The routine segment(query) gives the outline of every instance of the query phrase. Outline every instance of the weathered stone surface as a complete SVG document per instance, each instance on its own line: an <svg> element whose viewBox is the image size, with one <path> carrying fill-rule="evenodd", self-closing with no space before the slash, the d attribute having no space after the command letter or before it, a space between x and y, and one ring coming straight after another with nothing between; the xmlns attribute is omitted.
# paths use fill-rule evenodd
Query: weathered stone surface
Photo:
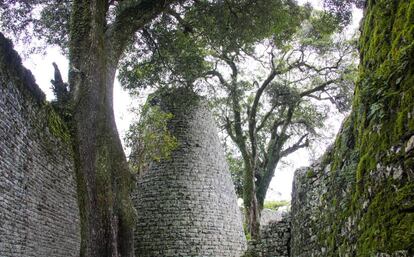
<svg viewBox="0 0 414 257"><path fill-rule="evenodd" d="M261 229L266 226L270 223L272 222L281 221L285 215L285 213L288 211L283 211L267 209L263 209L261 212L260 223Z"/></svg>
<svg viewBox="0 0 414 257"><path fill-rule="evenodd" d="M79 216L76 194L76 188L71 150L68 144L64 142L60 136L55 134L60 129L53 112L44 102L44 96L33 80L31 73L22 66L20 59L12 49L10 42L3 37L0 32L0 202L0 257L32 257L45 256L56 257L79 256L80 237Z"/></svg>
<svg viewBox="0 0 414 257"><path fill-rule="evenodd" d="M261 231L260 241L249 241L249 251L251 256L264 257L290 257L291 226L291 217L289 212L284 212L281 216L274 220L268 220L266 224L262 226Z"/></svg>
<svg viewBox="0 0 414 257"><path fill-rule="evenodd" d="M297 257L309 257L330 256L326 252L328 242L324 239L320 239L322 235L331 229L328 217L331 212L335 212L336 205L327 196L331 194L333 195L337 192L344 195L350 192L349 188L342 188L334 189L329 187L330 179L329 172L329 167L324 167L319 161L307 168L303 168L296 170L294 178L292 196L292 228L292 235L291 244L292 256Z"/></svg>
<svg viewBox="0 0 414 257"><path fill-rule="evenodd" d="M379 0L367 0L359 47L361 55L358 80L351 114L346 120L333 146L318 163L296 172L292 197L292 257L307 257L356 256L360 257L385 256L414 256L414 157L411 147L412 143L410 138L414 135L414 61L414 34L414 1L406 0L397 1Z"/></svg>
<svg viewBox="0 0 414 257"><path fill-rule="evenodd" d="M405 152L407 153L411 152L414 148L414 136L411 136L411 137L408 141L405 148Z"/></svg>
<svg viewBox="0 0 414 257"><path fill-rule="evenodd" d="M292 257L319 257L342 256L409 257L413 256L412 250L399 250L382 253L380 249L375 249L367 253L358 240L361 234L369 233L368 229L364 223L371 214L370 208L375 204L379 208L387 208L387 202L373 203L373 196L380 193L390 182L392 187L396 189L395 193L391 192L387 197L391 199L397 195L399 185L414 183L406 180L407 171L403 170L399 163L395 163L384 166L380 163L368 174L372 179L371 183L365 187L369 195L361 196L356 200L357 188L355 169L345 168L337 172L331 171L329 163L322 159L309 167L299 169L295 172L292 195L292 236L291 245ZM388 216L388 213L380 213L375 215L376 219L385 219L383 225L389 224L386 229L392 230L394 225L392 220L393 216ZM410 227L405 230L399 231L401 238L410 236ZM400 205L396 211L400 212L407 207ZM329 151L327 155L333 154ZM412 203L406 202L408 206Z"/></svg>
<svg viewBox="0 0 414 257"><path fill-rule="evenodd" d="M176 256L199 256L234 257L239 256L244 252L246 245L245 237L243 232L241 218L237 204L235 191L219 140L215 124L207 107L196 95L185 90L169 91L168 96L161 96L158 101L164 111L171 112L175 117L168 123L172 133L178 140L180 146L172 152L171 159L152 163L147 171L138 177L137 188L134 194L134 203L137 210L137 223L135 236L136 257Z"/></svg>

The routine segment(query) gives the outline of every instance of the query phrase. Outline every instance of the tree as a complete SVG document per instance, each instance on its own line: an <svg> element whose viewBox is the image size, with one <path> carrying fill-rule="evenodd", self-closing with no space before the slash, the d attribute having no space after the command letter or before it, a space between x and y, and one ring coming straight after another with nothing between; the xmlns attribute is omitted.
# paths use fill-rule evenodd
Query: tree
<svg viewBox="0 0 414 257"><path fill-rule="evenodd" d="M81 233L82 237L81 256L133 256L132 231L133 213L129 193L132 183L126 160L115 125L112 102L114 77L121 58L128 47L133 48L140 45L147 34L147 27L153 27L152 23L160 19L159 15L166 10L166 15L162 15L161 19L164 23L165 28L178 27L179 16L176 10L192 13L194 21L198 18L227 31L228 37L238 38L237 21L233 19L232 24L220 23L220 20L206 20L207 14L216 14L217 19L221 13L228 13L237 10L240 15L242 9L257 5L255 1L219 0L215 1L143 0L70 0L57 1L41 0L1 0L0 7L2 29L24 43L29 43L34 38L41 39L48 45L58 45L68 56L70 65L68 87L64 84L58 71L53 82L55 91L58 95L55 106L65 111L65 120L70 120L75 161L81 221ZM248 38L246 32L257 32L250 26L243 36ZM184 25L183 34L188 33L191 28ZM265 5L261 4L262 14L266 14ZM246 15L241 16L248 23L251 19ZM273 1L279 5L282 1ZM59 99L66 100L59 103Z"/></svg>
<svg viewBox="0 0 414 257"><path fill-rule="evenodd" d="M217 5L213 6L208 2L200 2L199 8L191 9L168 9L170 15L162 15L158 22L146 27L141 34L141 44L146 46L142 52L131 49L122 66L121 73L121 81L126 87L131 89L157 85L162 86L179 86L194 87L201 78L219 73L215 67L218 63L214 61L208 61L208 57L218 60L229 59L229 55L238 56L244 51L251 52L260 40L273 36L275 42L281 43L289 39L292 34L299 26L302 20L310 15L310 6L300 7L293 1L279 1L268 0L264 1L241 1L241 5L235 5L233 1L218 1ZM250 203L250 199L255 199L255 188L246 188L252 183L243 183L246 212L249 228L253 236L258 235L258 225L259 209L256 201ZM248 155L242 152L246 172L250 172L252 168ZM237 76L232 76L231 86L238 92L245 89L238 86ZM171 24L171 15L179 22L177 26L171 27L166 24ZM220 86L230 89L229 84L226 82ZM243 182L247 180L246 174Z"/></svg>
<svg viewBox="0 0 414 257"><path fill-rule="evenodd" d="M226 90L225 98L219 98L220 104L220 120L227 133L240 152L243 160L243 195L246 212L249 221L249 228L253 238L258 237L260 214L271 179L280 160L302 148L309 147L310 141L318 137L317 128L323 127L323 122L327 117L329 109L324 100L334 104L341 112L349 108L353 85L352 77L353 69L351 56L353 49L349 44L318 42L318 48L322 46L321 52L316 52L303 42L293 42L293 48L272 49L268 52L270 63L259 62L268 67L268 75L262 78L256 75L251 75L247 78L242 64L233 57L225 56L220 62L227 64L230 70L230 78L226 78L222 73L216 70L209 72L212 76L216 77L220 86ZM253 59L247 58L251 64L258 56L254 55ZM309 34L303 38L309 39Z"/></svg>
<svg viewBox="0 0 414 257"><path fill-rule="evenodd" d="M242 187L244 202L249 231L254 239L259 236L259 219L265 196L276 167L280 160L299 149L309 146L310 141L318 136L316 128L321 127L327 115L326 105L324 110L320 102L329 101L342 111L348 108L353 82L351 78L353 70L352 55L355 50L351 41L334 40L333 34L338 28L339 23L334 16L321 12L311 14L310 6L300 7L291 2L287 3L278 2L267 3L265 1L250 8L230 9L225 6L216 12L211 11L201 17L191 11L178 13L170 10L183 28L169 28L164 25L168 20L160 19L158 23L144 29L142 37L147 48L145 54L131 52L124 62L121 78L122 83L130 88L153 86L183 86L203 90L212 89L212 100L219 111L219 119L241 156L241 160L229 153L230 169L243 165L242 179L236 175L237 184ZM255 63L261 69L253 72L246 67L246 63ZM220 24L228 24L223 27L215 27L217 18L221 20ZM243 20L243 15L249 16L249 21ZM235 28L230 31L227 27ZM264 10L267 14L261 15Z"/></svg>
<svg viewBox="0 0 414 257"><path fill-rule="evenodd" d="M1 12L1 28L27 43L33 37L44 39L46 43L59 45L68 55L70 64L69 75L69 91L70 99L67 103L71 113L71 126L73 133L73 141L81 221L81 256L133 256L133 208L129 196L132 180L115 123L112 103L114 78L119 61L127 46L132 43L136 32L152 21L169 6L180 1L168 0L109 0L73 0L57 1L35 0L4 0L0 2Z"/></svg>
<svg viewBox="0 0 414 257"><path fill-rule="evenodd" d="M114 78L121 59L128 53L130 58L121 63L126 65L131 58L146 59L146 51L140 51L135 55L131 55L131 51L134 47L151 46L151 50L156 50L156 45L149 31L168 32L172 29L180 33L174 33L176 42L184 44L188 34L193 34L195 38L208 40L190 48L196 51L184 56L183 60L200 61L191 66L189 62L173 62L175 55L169 55L169 64L187 71L185 75L187 83L193 81L210 68L203 58L197 58L198 53L213 50L199 47L207 45L221 45L234 52L241 46L253 45L257 40L271 34L284 35L281 39L288 38L306 15L306 9L298 8L293 1L192 0L59 0L1 0L0 5L2 29L27 44L33 38L40 38L48 45L59 45L68 56L70 62L68 88L55 85L55 89L65 100L59 108L70 113L64 118L70 121L75 161L81 221L81 256L133 256L132 235L133 210L129 196L132 181L115 123L112 103ZM139 77L139 85L145 85L156 78L155 66L149 63L141 70L145 76ZM188 13L191 23L182 18L181 13ZM210 37L197 36L194 31L210 34ZM57 75L54 82L63 85ZM169 73L170 77L175 79L180 77L170 75L179 73ZM140 80L146 76L152 80Z"/></svg>
<svg viewBox="0 0 414 257"><path fill-rule="evenodd" d="M352 7L355 7L361 9L365 8L367 1L368 0L324 0L323 2L325 7L332 13L333 13L336 19L342 26L345 25L349 24L352 16Z"/></svg>

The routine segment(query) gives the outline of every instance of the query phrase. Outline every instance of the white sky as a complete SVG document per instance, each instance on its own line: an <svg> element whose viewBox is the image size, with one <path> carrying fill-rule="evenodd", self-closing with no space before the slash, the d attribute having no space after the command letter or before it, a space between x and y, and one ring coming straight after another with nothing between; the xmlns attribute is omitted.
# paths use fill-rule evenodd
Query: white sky
<svg viewBox="0 0 414 257"><path fill-rule="evenodd" d="M312 157L318 157L324 152L324 145L312 152L306 150L301 150L291 155L284 159L285 165L279 165L270 186L267 196L267 200L290 200L290 197L294 172L297 168L310 165ZM54 72L52 62L56 62L61 70L64 81L67 81L68 60L60 53L58 48L48 48L45 55L33 55L29 58L24 60L24 65L31 70L35 77L37 83L46 94L48 100L53 99L53 95L50 81L53 77ZM126 91L122 89L117 80L114 87L114 108L117 126L122 140L130 124L134 120L134 116L129 110L140 102L144 102L144 95L138 99L132 99ZM333 130L336 133L340 126L343 117L334 116L329 121L329 125ZM359 11L354 13L353 28L357 28L363 13ZM298 2L302 4L310 1L314 6L322 8L321 0L299 0ZM18 52L23 52L21 48L16 47Z"/></svg>

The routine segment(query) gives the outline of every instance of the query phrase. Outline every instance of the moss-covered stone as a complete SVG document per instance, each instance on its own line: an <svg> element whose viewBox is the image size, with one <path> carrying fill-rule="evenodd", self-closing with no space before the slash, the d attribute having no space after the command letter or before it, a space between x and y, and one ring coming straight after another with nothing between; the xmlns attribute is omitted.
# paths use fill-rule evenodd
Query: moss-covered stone
<svg viewBox="0 0 414 257"><path fill-rule="evenodd" d="M48 127L50 131L55 137L60 138L63 142L68 143L72 142L71 141L71 135L69 130L67 126L61 118L49 104L45 104L45 107L47 118Z"/></svg>
<svg viewBox="0 0 414 257"><path fill-rule="evenodd" d="M324 161L313 168L313 173L318 174L319 182L318 189L314 189L307 175L298 173L299 178L294 182L301 184L296 197L304 190L309 190L309 194L292 205L293 216L300 211L309 212L308 208L315 213L308 213L309 218L317 217L305 224L306 230L312 230L316 235L306 248L310 250L303 255L294 252L293 256L309 256L316 252L316 256L381 256L398 252L405 254L400 256L414 256L414 178L413 155L405 150L407 142L414 132L414 1L406 0L399 1L379 0L367 2L360 41L361 64L359 70L359 79L356 87L352 110L335 142L332 152L325 155ZM314 196L323 192L318 202L310 204ZM291 248L300 247L307 243L293 240L297 244ZM330 170L329 175L324 175L323 171L329 164ZM305 206L300 208L298 202Z"/></svg>

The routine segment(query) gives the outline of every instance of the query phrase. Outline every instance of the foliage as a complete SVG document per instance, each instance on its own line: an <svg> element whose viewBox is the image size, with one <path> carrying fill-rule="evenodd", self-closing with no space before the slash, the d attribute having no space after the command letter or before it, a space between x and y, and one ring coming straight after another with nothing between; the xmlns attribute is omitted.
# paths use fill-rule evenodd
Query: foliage
<svg viewBox="0 0 414 257"><path fill-rule="evenodd" d="M72 1L68 0L27 0L23 1L17 0L0 0L0 28L8 35L12 36L15 40L19 40L27 45L26 49L31 50L40 50L35 48L43 49L48 45L57 45L66 53L67 49L69 37L69 24ZM26 44L34 42L33 38L43 40L46 45L29 46Z"/></svg>
<svg viewBox="0 0 414 257"><path fill-rule="evenodd" d="M309 14L309 8L300 8L291 1L276 1L272 0L258 1L219 1L212 3L208 1L197 1L192 8L183 7L170 10L150 25L146 26L137 37L137 44L129 49L122 62L119 76L123 85L129 89L136 89L149 86L158 86L185 85L190 86L209 71L215 68L214 63L207 59L221 54L221 51L237 53L241 51L251 50L260 39L273 36L275 41L281 43L288 38L299 24L298 22Z"/></svg>
<svg viewBox="0 0 414 257"><path fill-rule="evenodd" d="M265 209L277 210L281 207L287 206L291 204L289 203L291 202L282 200L283 201L265 201L263 207Z"/></svg>
<svg viewBox="0 0 414 257"><path fill-rule="evenodd" d="M226 153L226 159L229 166L230 173L235 187L236 193L239 198L243 198L243 183L242 179L243 175L243 161L241 157L237 157L232 154L228 153Z"/></svg>
<svg viewBox="0 0 414 257"><path fill-rule="evenodd" d="M159 26L154 28L149 33L149 29L144 29L138 39L138 45L134 45L129 48L129 54L123 59L120 72L120 79L121 83L131 90L149 87L156 85L163 86L178 84L186 84L188 80L189 83L199 77L204 70L208 69L208 65L203 58L205 50L199 42L195 42L190 38L181 30L174 32L168 31L168 27ZM171 22L171 17L165 15L160 18L165 23ZM153 51L150 59L144 57L148 55L147 51ZM137 47L145 44L149 49ZM139 68L137 68L136 64L139 64Z"/></svg>
<svg viewBox="0 0 414 257"><path fill-rule="evenodd" d="M207 92L218 118L220 125L231 141L227 157L237 193L243 193L247 212L254 208L261 208L269 185L277 165L281 159L302 148L307 147L320 136L317 128L322 128L333 104L341 113L349 109L355 74L355 40L345 40L335 33L340 29L339 21L329 13L314 11L308 6L302 7L292 2L275 1L245 2L233 6L224 1L215 6L205 2L198 2L195 9L178 8L170 10L169 14L176 19L176 23L170 26L172 18L166 14L143 30L140 38L143 49L131 48L123 62L120 77L124 86L133 90L149 86L181 86L194 88ZM256 207L247 207L256 196L260 205Z"/></svg>
<svg viewBox="0 0 414 257"><path fill-rule="evenodd" d="M350 23L352 15L352 7L363 8L365 7L367 0L324 0L325 7L329 9L332 13L334 13L336 18L341 24L345 25Z"/></svg>
<svg viewBox="0 0 414 257"><path fill-rule="evenodd" d="M61 118L50 104L45 104L45 109L47 113L47 117L48 127L51 133L58 138L60 138L63 142L68 143L70 143L71 138L69 129L67 127L66 123L63 122Z"/></svg>
<svg viewBox="0 0 414 257"><path fill-rule="evenodd" d="M173 114L165 112L159 106L151 104L151 99L149 99L142 109L139 122L133 123L128 130L126 137L127 146L129 146L132 150L130 157L130 163L132 171L138 173L143 172L147 169L150 162L155 161L159 162L162 159L169 159L172 151L178 147L178 140L172 135L168 129L168 121L173 118Z"/></svg>

